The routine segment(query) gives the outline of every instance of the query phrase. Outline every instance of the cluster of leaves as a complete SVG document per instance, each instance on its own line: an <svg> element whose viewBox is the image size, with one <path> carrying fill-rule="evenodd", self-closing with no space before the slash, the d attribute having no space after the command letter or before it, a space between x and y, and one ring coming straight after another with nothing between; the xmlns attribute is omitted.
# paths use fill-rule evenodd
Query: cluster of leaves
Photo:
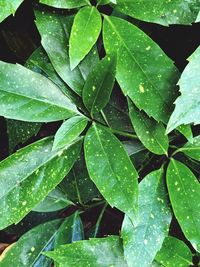
<svg viewBox="0 0 200 267"><path fill-rule="evenodd" d="M27 61L25 66L0 62L0 115L6 118L9 137L11 155L0 163L0 230L18 223L34 211L42 213L64 211L70 206L75 206L77 211L70 216L43 223L29 230L15 243L7 248L1 256L0 266L51 266L53 259L55 266L90 266L94 267L125 266L131 267L146 266L188 266L192 264L192 254L200 252L200 188L198 180L200 165L200 136L193 137L191 125L200 123L200 84L199 73L200 47L192 54L184 71L181 75L172 61L152 39L137 26L131 18L163 25L176 24L190 24L199 20L200 2L195 0L156 0L152 1L134 0L100 0L92 5L89 0L41 0L35 11L36 25L41 36L41 46L37 48ZM125 215L119 236L98 237L99 228L108 205L122 211ZM55 136L44 138L12 153L17 143L24 143L32 136L37 134L43 123L63 121ZM103 207L97 222L86 234L79 214L97 205ZM14 12L23 1L0 1L0 21ZM173 215L176 218L184 235L188 244L168 234ZM105 5L112 9L112 15L107 15L100 11ZM156 168L149 171L149 166L156 162ZM182 134L188 141L178 142ZM60 12L60 8L68 11Z"/></svg>

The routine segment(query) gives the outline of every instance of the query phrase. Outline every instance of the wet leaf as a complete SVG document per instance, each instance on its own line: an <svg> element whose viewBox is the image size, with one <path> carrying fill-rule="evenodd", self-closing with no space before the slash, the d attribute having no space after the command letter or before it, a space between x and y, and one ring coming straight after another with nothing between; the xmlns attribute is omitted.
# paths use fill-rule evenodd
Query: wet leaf
<svg viewBox="0 0 200 267"><path fill-rule="evenodd" d="M103 109L109 101L113 87L115 79L116 65L116 57L114 56L107 56L97 64L93 70L92 70L87 79L83 89L83 101L86 107L91 114L97 113Z"/></svg>
<svg viewBox="0 0 200 267"><path fill-rule="evenodd" d="M168 136L165 133L165 129L162 123L160 121L159 123L152 118L148 117L143 111L139 111L134 104L130 101L129 102L129 110L130 118L132 122L132 124L137 135L146 148L152 152L159 155L166 154L167 156L169 144Z"/></svg>
<svg viewBox="0 0 200 267"><path fill-rule="evenodd" d="M137 179L138 175L125 150L123 146L117 138L108 130L102 126L98 124L94 123L87 133L85 138L84 145L85 156L87 168L89 173L90 177L110 205L116 207L120 210L124 212L132 219L134 218L137 212L138 198L138 188Z"/></svg>
<svg viewBox="0 0 200 267"><path fill-rule="evenodd" d="M64 245L51 252L47 252L44 254L51 258L62 267L73 266L86 267L84 266L101 267L106 267L110 266L121 267L128 267L123 257L123 249L119 237L111 236L104 238L98 238L87 240L82 241L78 241L68 245Z"/></svg>
<svg viewBox="0 0 200 267"><path fill-rule="evenodd" d="M200 7L199 3L195 0L177 0L173 1L165 0L152 0L154 1L136 0L132 1L128 0L117 0L117 9L126 14L133 17L144 21L158 23L167 26L170 24L190 24L195 21Z"/></svg>
<svg viewBox="0 0 200 267"><path fill-rule="evenodd" d="M180 90L181 96L179 96L175 102L176 105L168 123L167 130L167 134L173 130L177 127L183 124L191 124L189 123L200 124L200 86L199 88L200 79L198 73L199 69L200 51L200 47L198 47L196 51L190 56L188 64L182 74L178 84L180 86Z"/></svg>
<svg viewBox="0 0 200 267"><path fill-rule="evenodd" d="M160 263L162 265L160 266L169 267L178 267L176 266L187 267L191 265L192 265L192 254L189 248L180 240L176 238L170 236L166 237L164 241L161 249L157 254L155 258L156 262Z"/></svg>
<svg viewBox="0 0 200 267"><path fill-rule="evenodd" d="M23 1L24 0L13 0L11 1L0 1L0 11L1 9L0 16L0 23L7 17L12 14L14 15L16 10L20 6Z"/></svg>
<svg viewBox="0 0 200 267"><path fill-rule="evenodd" d="M177 150L177 152L182 152L188 156L198 161L200 161L200 135L193 138L193 143L187 142L189 143L187 143L182 147Z"/></svg>
<svg viewBox="0 0 200 267"><path fill-rule="evenodd" d="M72 70L80 63L93 47L97 40L101 30L101 26L102 22L101 20L101 16L97 9L93 6L94 7L85 7L79 10L74 19L73 25L71 31L69 43L69 47L70 65Z"/></svg>
<svg viewBox="0 0 200 267"><path fill-rule="evenodd" d="M22 149L12 155L0 163L0 185L2 189L0 196L0 230L14 223L17 223L37 205L41 201L61 182L65 175L69 172L80 152L82 140L80 140L61 150L51 152L52 148L52 138L45 138Z"/></svg>
<svg viewBox="0 0 200 267"><path fill-rule="evenodd" d="M196 250L200 251L200 205L199 201L200 197L200 186L197 179L188 167L178 161L172 159L169 165L167 172L167 185L169 193L170 199L174 213L186 238L190 241L192 245Z"/></svg>
<svg viewBox="0 0 200 267"><path fill-rule="evenodd" d="M122 235L124 247L124 253L128 266L132 267L136 266L140 267L145 266L149 266L152 262L156 254L160 249L164 240L168 233L169 227L171 220L171 215L170 210L168 204L167 194L165 188L163 173L163 169L152 172L145 177L139 185L139 207L138 218L135 218L132 223L129 218L125 217L122 228Z"/></svg>
<svg viewBox="0 0 200 267"><path fill-rule="evenodd" d="M69 118L78 113L77 109L70 101L60 90L56 85L49 80L43 76L37 73L33 72L22 66L8 63L0 62L0 68L1 72L0 76L1 80L0 87L1 96L0 103L0 115L8 118L25 121L36 122L46 122L59 120Z"/></svg>
<svg viewBox="0 0 200 267"><path fill-rule="evenodd" d="M117 73L116 77L121 88L124 94L129 96L134 103L139 109L143 109L150 117L152 116L155 120L166 122L172 111L173 107L173 103L176 97L176 84L178 76L178 72L173 63L164 53L156 43L137 27L122 19L110 16L111 17L106 16L104 20L103 39L105 48L107 53L114 53L118 52L117 63ZM140 48L138 54L138 47Z"/></svg>
<svg viewBox="0 0 200 267"><path fill-rule="evenodd" d="M90 4L88 0L66 0L68 1L64 0L40 0L40 3L51 6L57 8L65 8L70 9L79 7Z"/></svg>
<svg viewBox="0 0 200 267"><path fill-rule="evenodd" d="M69 144L75 140L81 133L84 130L87 125L88 121L86 118L87 117L80 116L76 116L74 117L73 117L64 122L63 123L56 133L54 139L53 147L52 149L54 150L59 149Z"/></svg>

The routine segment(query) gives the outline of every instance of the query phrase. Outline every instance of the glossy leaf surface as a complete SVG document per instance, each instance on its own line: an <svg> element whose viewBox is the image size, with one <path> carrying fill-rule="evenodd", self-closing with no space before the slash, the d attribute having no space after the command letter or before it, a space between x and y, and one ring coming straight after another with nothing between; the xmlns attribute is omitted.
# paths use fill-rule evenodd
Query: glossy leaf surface
<svg viewBox="0 0 200 267"><path fill-rule="evenodd" d="M129 267L142 266L149 266L152 262L156 254L160 249L164 240L165 236L167 236L168 231L171 220L171 215L170 210L168 206L168 199L167 199L163 176L163 169L152 172L145 177L139 185L139 209L138 218L135 218L132 223L128 217L125 217L122 228L122 235L124 247L124 253Z"/></svg>
<svg viewBox="0 0 200 267"><path fill-rule="evenodd" d="M101 30L101 16L97 9L93 6L94 7L85 7L79 10L74 19L73 25L71 31L69 43L69 48L70 64L72 71L89 52L92 48L96 42Z"/></svg>
<svg viewBox="0 0 200 267"><path fill-rule="evenodd" d="M68 1L64 0L40 0L40 3L51 6L57 8L66 8L68 9L80 7L86 5L88 5L89 1L87 0L66 0Z"/></svg>
<svg viewBox="0 0 200 267"><path fill-rule="evenodd" d="M118 52L117 63L117 73L116 77L121 88L124 94L129 96L134 103L139 109L143 109L150 117L152 116L155 120L166 122L166 118L169 118L173 108L173 103L176 97L176 85L178 73L173 63L164 53L156 43L137 27L122 19L110 16L110 17L105 16L103 33L104 45L107 53L114 53ZM139 48L139 54L138 51L138 46Z"/></svg>
<svg viewBox="0 0 200 267"><path fill-rule="evenodd" d="M20 5L23 1L24 0L17 0L7 1L1 0L0 3L0 11L1 9L0 16L0 23L7 17L12 14L13 14L14 16L15 12Z"/></svg>
<svg viewBox="0 0 200 267"><path fill-rule="evenodd" d="M197 179L188 167L178 161L172 159L169 165L167 172L167 185L172 206L175 215L177 219L186 238L190 241L192 245L196 250L200 251L200 205L199 201L200 197L200 186Z"/></svg>
<svg viewBox="0 0 200 267"><path fill-rule="evenodd" d="M187 142L189 143L187 143L182 147L177 150L178 152L182 152L188 156L198 161L200 161L200 135L198 136L197 136L193 139L193 143Z"/></svg>
<svg viewBox="0 0 200 267"><path fill-rule="evenodd" d="M138 184L137 180L138 176L136 171L129 158L123 146L117 138L108 130L98 124L94 123L87 133L85 139L84 143L84 147L86 163L90 177L96 185L99 190L111 206L117 207L119 209L124 212L132 219L134 218L137 212L138 198Z"/></svg>

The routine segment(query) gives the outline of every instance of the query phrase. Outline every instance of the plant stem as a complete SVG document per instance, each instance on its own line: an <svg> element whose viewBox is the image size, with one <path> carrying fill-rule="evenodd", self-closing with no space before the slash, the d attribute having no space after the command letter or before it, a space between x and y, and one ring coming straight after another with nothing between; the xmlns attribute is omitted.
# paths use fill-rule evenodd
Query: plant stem
<svg viewBox="0 0 200 267"><path fill-rule="evenodd" d="M121 131L114 129L110 128L111 131L116 134L127 137L135 139L138 139L137 135L122 131Z"/></svg>

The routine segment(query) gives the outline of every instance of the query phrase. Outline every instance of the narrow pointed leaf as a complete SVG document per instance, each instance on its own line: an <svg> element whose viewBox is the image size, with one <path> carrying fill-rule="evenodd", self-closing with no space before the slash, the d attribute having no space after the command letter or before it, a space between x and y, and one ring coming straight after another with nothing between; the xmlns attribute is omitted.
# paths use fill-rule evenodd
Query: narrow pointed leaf
<svg viewBox="0 0 200 267"><path fill-rule="evenodd" d="M200 201L199 203L200 195L200 186L196 178L189 168L184 165L178 161L172 159L169 165L167 172L167 185L169 193L170 199L174 213L177 219L186 238L190 241L192 245L196 250L200 251Z"/></svg>
<svg viewBox="0 0 200 267"><path fill-rule="evenodd" d="M184 146L177 150L177 152L182 152L188 156L198 161L200 161L200 135L193 138L193 143L187 142Z"/></svg>
<svg viewBox="0 0 200 267"><path fill-rule="evenodd" d="M82 241L78 241L68 245L64 245L59 247L55 250L51 252L46 252L45 254L53 259L57 263L62 267L75 266L83 267L87 266L98 267L106 267L110 266L121 267L127 267L126 263L123 256L123 248L121 243L119 237L111 236L104 238L96 238Z"/></svg>
<svg viewBox="0 0 200 267"><path fill-rule="evenodd" d="M88 0L40 0L40 3L50 6L57 8L60 8L65 9L63 8L69 9L76 8L86 5L90 4Z"/></svg>
<svg viewBox="0 0 200 267"><path fill-rule="evenodd" d="M0 3L0 11L1 9L0 16L0 23L7 17L12 14L14 15L15 12L20 5L23 1L24 0L17 0L7 1L1 0Z"/></svg>
<svg viewBox="0 0 200 267"><path fill-rule="evenodd" d="M129 110L130 118L132 122L132 124L137 135L146 148L152 152L159 155L166 154L167 156L169 143L168 137L165 133L165 129L162 123L160 121L159 123L152 118L148 117L143 111L139 111L136 107L132 102L133 101L129 101Z"/></svg>
<svg viewBox="0 0 200 267"><path fill-rule="evenodd" d="M107 53L118 52L117 65L117 73L116 77L124 94L129 96L134 103L139 109L143 109L149 116L159 121L166 122L170 115L173 109L173 103L176 97L176 86L178 72L173 63L166 55L157 44L138 28L130 23L122 19L110 16L111 17L106 16L104 20L103 39L105 48ZM138 54L138 45L140 47L140 51Z"/></svg>
<svg viewBox="0 0 200 267"><path fill-rule="evenodd" d="M79 10L74 19L74 20L70 36L69 44L69 48L70 64L72 71L89 52L92 48L93 46L96 42L101 30L101 26L102 22L101 20L101 16L97 9L93 6L94 7L85 7Z"/></svg>
<svg viewBox="0 0 200 267"><path fill-rule="evenodd" d="M190 125L179 125L181 126L177 127L177 130L191 143L193 143L193 135L192 130Z"/></svg>
<svg viewBox="0 0 200 267"><path fill-rule="evenodd" d="M138 184L137 180L138 176L136 171L127 154L123 146L117 138L108 130L98 124L94 123L92 127L88 131L85 138L84 145L84 149L85 153L86 163L90 177L96 185L99 190L111 206L117 207L120 210L124 212L132 219L134 218L137 212L138 198Z"/></svg>
<svg viewBox="0 0 200 267"><path fill-rule="evenodd" d="M81 133L85 128L87 125L88 121L85 117L81 116L75 116L64 122L58 130L54 138L53 148L51 149L55 150L63 147L69 144L75 140Z"/></svg>
<svg viewBox="0 0 200 267"><path fill-rule="evenodd" d="M199 71L200 53L200 47L198 47L196 51L190 56L188 64L182 74L178 84L180 87L180 91L181 95L177 99L175 103L176 105L168 123L167 130L168 133L175 129L177 127L183 124L199 124L200 122L200 76L198 75Z"/></svg>
<svg viewBox="0 0 200 267"><path fill-rule="evenodd" d="M84 86L83 91L83 101L86 107L91 114L97 113L104 108L109 101L112 91L115 79L116 67L116 57L114 56L108 56L103 59L103 60L99 62L91 72L88 77Z"/></svg>
<svg viewBox="0 0 200 267"><path fill-rule="evenodd" d="M165 0L153 0L155 1L136 0L132 1L128 0L117 0L117 9L126 14L133 17L144 21L158 23L167 26L170 24L190 24L195 21L200 7L200 4L195 0L177 0L173 1Z"/></svg>
<svg viewBox="0 0 200 267"><path fill-rule="evenodd" d="M80 152L81 146L81 140L61 150L51 152L52 148L52 138L47 138L30 145L20 150L0 163L0 185L1 189L0 198L0 230L12 224L20 221L27 214L57 186L68 172L69 172Z"/></svg>
<svg viewBox="0 0 200 267"><path fill-rule="evenodd" d="M20 65L11 64L2 62L0 62L0 77L1 81L0 86L0 115L8 118L25 121L40 122L44 122L55 121L68 118L78 113L77 109L70 101L60 90L56 85L49 80L43 76L37 73L31 71Z"/></svg>
<svg viewBox="0 0 200 267"><path fill-rule="evenodd" d="M132 223L128 217L125 217L122 228L122 234L124 249L125 258L127 262L129 267L133 267L138 266L138 267L149 266L152 262L156 254L160 249L164 240L168 233L169 227L171 220L171 213L168 204L167 194L165 188L163 172L163 169L159 169L161 170L154 171L145 177L139 185L139 210L138 217Z"/></svg>
<svg viewBox="0 0 200 267"><path fill-rule="evenodd" d="M180 240L176 238L170 236L166 237L164 241L161 249L157 254L155 258L156 262L160 263L162 265L160 266L169 267L178 267L176 266L187 267L191 265L192 265L192 254L189 248Z"/></svg>

